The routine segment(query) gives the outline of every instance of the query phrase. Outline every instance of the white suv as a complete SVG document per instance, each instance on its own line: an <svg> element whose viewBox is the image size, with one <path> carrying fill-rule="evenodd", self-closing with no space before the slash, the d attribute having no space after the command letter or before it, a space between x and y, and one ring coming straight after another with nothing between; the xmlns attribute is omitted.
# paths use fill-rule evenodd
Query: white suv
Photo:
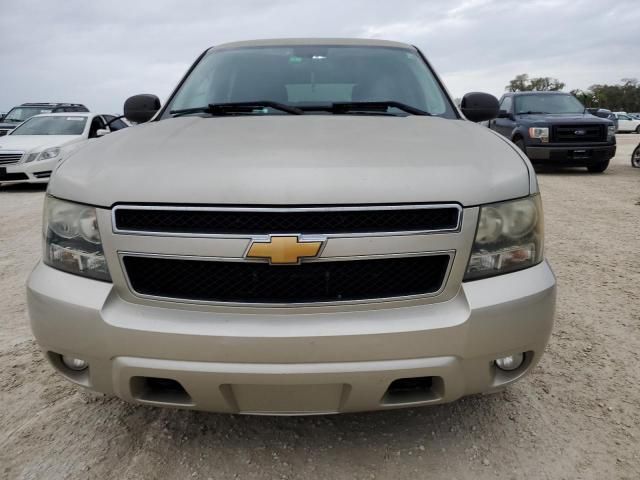
<svg viewBox="0 0 640 480"><path fill-rule="evenodd" d="M618 121L618 132L631 132L640 133L640 120L634 118L629 115L625 112L614 112L615 115Z"/></svg>
<svg viewBox="0 0 640 480"><path fill-rule="evenodd" d="M128 127L125 123L114 116L81 112L44 114L31 117L0 140L0 183L47 183L53 171L60 159L77 149L88 140L102 136L106 133Z"/></svg>

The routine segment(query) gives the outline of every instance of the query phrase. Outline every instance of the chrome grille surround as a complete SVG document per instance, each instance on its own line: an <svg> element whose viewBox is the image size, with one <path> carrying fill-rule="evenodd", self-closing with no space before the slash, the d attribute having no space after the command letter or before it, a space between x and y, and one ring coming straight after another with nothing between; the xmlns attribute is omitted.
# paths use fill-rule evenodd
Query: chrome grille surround
<svg viewBox="0 0 640 480"><path fill-rule="evenodd" d="M112 210L112 228L114 233L124 234L161 236L198 237L243 238L254 235L250 233L201 233L130 230L118 227L117 214L119 210L179 211L190 212L196 211L201 212L219 212L236 213L241 216L243 212L250 213L273 213L336 212L388 212L408 210L455 209L458 213L456 225L450 228L414 230L395 229L391 231L380 229L368 232L346 233L314 232L329 238L333 236L341 237L350 236L375 236L391 234L396 235L414 235L424 233L442 233L455 232L460 230L462 219L462 207L458 204L401 204L397 205L338 206L306 207L257 207L199 206L163 206L117 205ZM301 233L292 228L291 234ZM255 232L255 235L265 235L265 233ZM285 232L276 232L280 234Z"/></svg>
<svg viewBox="0 0 640 480"><path fill-rule="evenodd" d="M275 312L293 309L302 312L317 310L324 311L354 311L385 308L443 302L452 299L460 288L478 219L478 207L462 208L459 204L440 204L341 206L285 207L151 206L123 204L110 209L99 209L99 221L103 242L113 281L119 293L125 300L146 305L156 305L168 308L215 310L221 312L254 312L260 308ZM275 303L229 302L175 298L141 294L134 289L126 271L124 257L146 257L227 262L255 262L244 257L252 241L266 241L269 235L194 234L157 232L123 231L116 228L114 210L118 208L131 208L220 209L240 211L283 210L377 209L436 208L452 205L459 213L457 228L440 231L419 231L375 232L350 234L338 233L324 235L325 245L319 257L304 259L303 264L309 262L353 261L357 260L445 255L449 258L442 284L437 291L417 295L301 303L292 302L284 304ZM292 231L289 235L299 235L302 240L310 237ZM274 266L274 268L296 268L292 267Z"/></svg>

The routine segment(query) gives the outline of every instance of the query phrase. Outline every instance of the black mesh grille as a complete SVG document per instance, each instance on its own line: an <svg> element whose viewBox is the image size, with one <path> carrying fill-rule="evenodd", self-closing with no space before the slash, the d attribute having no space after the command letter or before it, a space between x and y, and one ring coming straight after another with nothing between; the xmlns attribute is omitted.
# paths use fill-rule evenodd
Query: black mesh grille
<svg viewBox="0 0 640 480"><path fill-rule="evenodd" d="M384 232L436 230L451 230L456 228L458 224L459 209L452 207L440 207L438 208L425 208L382 210L328 211L257 211L253 212L245 211L157 210L145 210L121 208L116 210L115 216L117 229L123 230L147 232L204 234L246 234L250 235L288 233L313 234Z"/></svg>
<svg viewBox="0 0 640 480"><path fill-rule="evenodd" d="M5 169L1 169L3 170L0 170L0 181L7 181L24 180L28 180L29 177L24 173L20 172L12 173L6 173Z"/></svg>
<svg viewBox="0 0 640 480"><path fill-rule="evenodd" d="M132 289L141 294L179 299L209 301L251 303L298 303L372 299L432 293L439 290L444 280L450 257L446 255L365 260L303 263L295 266L273 266L266 263L240 262L227 262L127 256L123 259Z"/></svg>
<svg viewBox="0 0 640 480"><path fill-rule="evenodd" d="M558 142L591 142L606 141L607 132L604 125L572 125L567 126L558 126L552 127L553 133L553 141Z"/></svg>

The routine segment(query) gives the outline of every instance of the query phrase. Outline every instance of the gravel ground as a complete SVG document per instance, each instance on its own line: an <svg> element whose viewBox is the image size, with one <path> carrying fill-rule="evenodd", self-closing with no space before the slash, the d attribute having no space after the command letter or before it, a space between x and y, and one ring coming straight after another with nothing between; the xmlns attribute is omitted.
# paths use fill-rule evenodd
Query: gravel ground
<svg viewBox="0 0 640 480"><path fill-rule="evenodd" d="M469 397L452 404L419 409L320 417L243 417L132 406L117 399L89 397L53 373L38 350L30 333L25 306L24 281L40 254L40 224L43 188L5 186L0 193L0 479L50 479L75 478L160 479L280 478L329 479L347 478L548 479L640 479L640 337L637 330L640 322L640 170L629 167L631 150L640 140L638 134L619 137L618 155L605 175L591 175L582 170L543 172L539 175L546 210L547 254L559 279L559 301L555 330L545 357L530 376L499 395Z"/></svg>

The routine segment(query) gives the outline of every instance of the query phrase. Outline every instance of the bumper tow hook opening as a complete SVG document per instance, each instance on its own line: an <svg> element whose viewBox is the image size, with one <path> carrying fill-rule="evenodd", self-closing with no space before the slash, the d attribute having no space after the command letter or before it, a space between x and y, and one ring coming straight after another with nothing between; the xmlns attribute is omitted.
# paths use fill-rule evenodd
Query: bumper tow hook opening
<svg viewBox="0 0 640 480"><path fill-rule="evenodd" d="M416 403L437 400L442 397L443 383L442 378L429 376L425 377L402 378L394 381L390 384L383 398L383 404L393 404Z"/></svg>
<svg viewBox="0 0 640 480"><path fill-rule="evenodd" d="M183 405L189 406L193 404L190 396L181 384L176 380L165 378L136 376L131 378L131 390L133 398L143 401L162 404Z"/></svg>

